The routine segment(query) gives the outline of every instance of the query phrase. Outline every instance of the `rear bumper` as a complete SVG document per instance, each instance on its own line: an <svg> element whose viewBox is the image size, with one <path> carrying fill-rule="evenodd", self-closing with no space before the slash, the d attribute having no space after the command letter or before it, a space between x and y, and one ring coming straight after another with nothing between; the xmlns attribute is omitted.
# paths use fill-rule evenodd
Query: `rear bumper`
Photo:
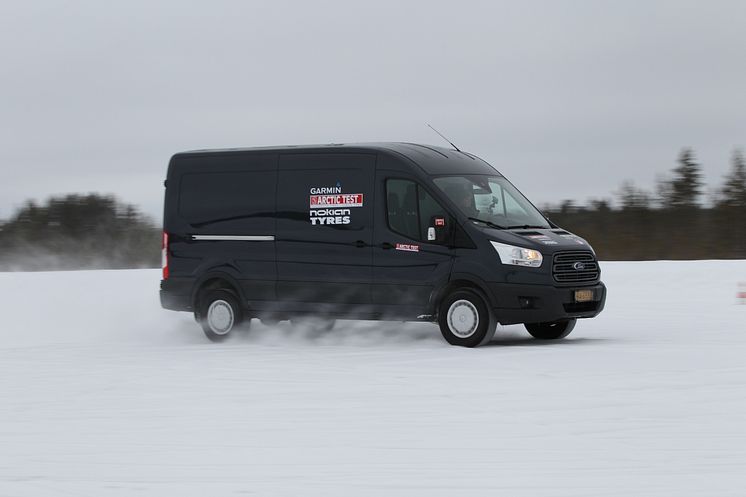
<svg viewBox="0 0 746 497"><path fill-rule="evenodd" d="M182 280L175 278L171 278L167 280L161 280L160 289L160 298L161 306L165 309L179 311L193 311L191 296L192 282Z"/></svg>
<svg viewBox="0 0 746 497"><path fill-rule="evenodd" d="M606 288L604 284L600 282L594 285L571 287L559 287L539 285L489 284L493 300L493 309L499 322L505 325L509 324L547 322L568 319L591 318L599 314L605 306ZM591 302L575 303L574 290L593 290L593 298Z"/></svg>

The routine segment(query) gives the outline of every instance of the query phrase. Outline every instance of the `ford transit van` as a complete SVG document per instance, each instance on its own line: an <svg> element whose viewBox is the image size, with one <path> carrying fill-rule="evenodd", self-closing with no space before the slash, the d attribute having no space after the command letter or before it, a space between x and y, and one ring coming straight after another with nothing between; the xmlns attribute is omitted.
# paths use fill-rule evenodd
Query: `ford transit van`
<svg viewBox="0 0 746 497"><path fill-rule="evenodd" d="M195 151L174 154L167 169L160 300L165 309L192 312L210 340L220 341L255 317L268 324L282 320L305 321L320 329L332 329L336 319L415 320L435 322L449 344L471 347L490 341L498 324L522 324L537 339L561 339L571 332L577 319L594 317L603 310L606 293L595 252L585 240L549 222L497 169L474 155L457 150L407 143L377 143Z"/></svg>

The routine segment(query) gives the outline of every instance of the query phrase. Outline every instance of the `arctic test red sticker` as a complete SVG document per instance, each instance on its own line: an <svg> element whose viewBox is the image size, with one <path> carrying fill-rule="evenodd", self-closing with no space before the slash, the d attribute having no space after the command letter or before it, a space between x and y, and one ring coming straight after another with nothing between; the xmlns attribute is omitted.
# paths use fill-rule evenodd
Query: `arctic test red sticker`
<svg viewBox="0 0 746 497"><path fill-rule="evenodd" d="M322 195L310 195L310 209L332 207L363 207L363 193L357 194L344 194Z"/></svg>
<svg viewBox="0 0 746 497"><path fill-rule="evenodd" d="M419 252L419 245L408 244L396 243L395 248L395 250L414 252Z"/></svg>

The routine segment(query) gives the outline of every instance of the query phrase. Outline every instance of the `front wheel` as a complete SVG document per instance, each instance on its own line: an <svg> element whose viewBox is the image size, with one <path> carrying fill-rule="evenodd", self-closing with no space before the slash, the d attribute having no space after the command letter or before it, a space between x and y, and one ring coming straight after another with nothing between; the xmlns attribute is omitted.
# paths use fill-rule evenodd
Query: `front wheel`
<svg viewBox="0 0 746 497"><path fill-rule="evenodd" d="M544 323L527 323L524 325L527 330L534 338L542 340L553 340L566 338L574 328L576 323L576 319L567 320Z"/></svg>
<svg viewBox="0 0 746 497"><path fill-rule="evenodd" d="M496 327L496 322L485 302L476 292L466 289L455 291L443 300L440 306L438 314L438 320L441 332L446 341L452 345L468 347L474 347L485 344L493 337Z"/></svg>
<svg viewBox="0 0 746 497"><path fill-rule="evenodd" d="M207 338L214 342L218 342L226 339L231 331L237 328L242 324L243 318L243 312L238 300L231 292L224 290L211 290L200 299L200 304L199 321Z"/></svg>

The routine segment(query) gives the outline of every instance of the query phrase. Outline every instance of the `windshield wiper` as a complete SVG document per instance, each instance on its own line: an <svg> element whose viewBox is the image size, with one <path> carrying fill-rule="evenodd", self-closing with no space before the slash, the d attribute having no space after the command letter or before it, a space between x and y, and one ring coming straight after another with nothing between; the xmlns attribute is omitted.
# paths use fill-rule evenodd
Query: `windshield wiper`
<svg viewBox="0 0 746 497"><path fill-rule="evenodd" d="M477 218L473 217L468 217L469 220L477 222L483 223L492 228L501 230L508 229L504 227L491 222L490 221Z"/></svg>

